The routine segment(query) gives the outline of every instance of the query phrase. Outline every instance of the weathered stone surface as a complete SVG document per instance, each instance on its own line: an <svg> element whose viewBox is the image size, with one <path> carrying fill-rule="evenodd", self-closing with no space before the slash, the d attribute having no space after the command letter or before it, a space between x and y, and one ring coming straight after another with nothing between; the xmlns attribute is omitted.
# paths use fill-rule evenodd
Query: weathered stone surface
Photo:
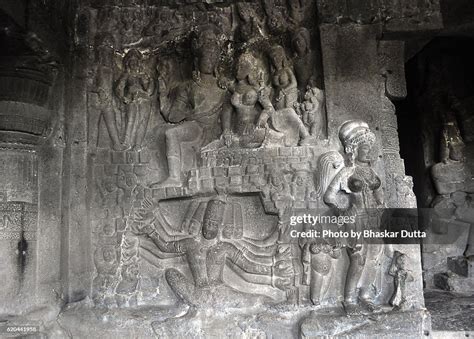
<svg viewBox="0 0 474 339"><path fill-rule="evenodd" d="M459 256L461 257L448 257L448 262L447 263L448 267L452 272L465 277L472 277L474 273L473 272L474 267L473 266L473 262L467 258L463 256Z"/></svg>
<svg viewBox="0 0 474 339"><path fill-rule="evenodd" d="M47 0L41 11L43 20L60 11L65 19L53 18L49 40L63 27L69 41L60 48L31 38L24 26L45 30L38 22L16 26L6 19L7 26L19 32L13 38L5 33L20 60L35 69L32 74L8 64L10 71L0 76L0 142L6 143L2 164L8 172L1 208L0 231L5 231L4 261L0 274L12 276L2 294L16 302L19 287L39 298L28 303L28 314L7 322L32 320L45 335L64 337L176 337L304 338L333 335L420 337L429 334L429 318L423 309L420 246L298 237L293 232L332 230L380 230L383 208L416 208L416 199L399 152L397 125L393 100L406 96L404 42L398 33L422 31L440 27L438 2L421 2L417 5L373 0L362 5L354 1L268 0L257 1L181 0L67 1ZM307 212L333 217L351 216L356 221L333 225L329 222L295 224L292 219ZM469 211L459 209L459 222L471 218ZM19 304L12 313L23 313Z"/></svg>
<svg viewBox="0 0 474 339"><path fill-rule="evenodd" d="M438 273L434 275L434 285L439 288L446 291L451 291L461 293L474 293L474 283L472 278L462 276L452 272L447 272L445 273Z"/></svg>
<svg viewBox="0 0 474 339"><path fill-rule="evenodd" d="M346 317L339 315L316 314L310 318L303 320L301 327L301 338L340 337L369 337L390 338L394 337L417 338L430 335L431 325L429 314L425 311L411 311L413 312L389 313L383 313L374 315L370 317L364 316Z"/></svg>
<svg viewBox="0 0 474 339"><path fill-rule="evenodd" d="M452 292L448 292L437 290L428 289L425 293L426 306L431 315L432 325L432 332L433 336L441 337L443 335L446 337L454 337L465 336L464 331L469 336L474 330L474 322L472 310L473 298L472 294L460 294Z"/></svg>

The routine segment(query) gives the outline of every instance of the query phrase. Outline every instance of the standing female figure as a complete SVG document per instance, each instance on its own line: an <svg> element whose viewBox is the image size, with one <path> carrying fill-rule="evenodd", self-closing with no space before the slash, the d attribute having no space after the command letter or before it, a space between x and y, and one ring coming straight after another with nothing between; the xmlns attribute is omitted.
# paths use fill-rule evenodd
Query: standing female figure
<svg viewBox="0 0 474 339"><path fill-rule="evenodd" d="M367 123L360 120L354 120L344 123L340 129L339 136L348 157L348 165L341 170L332 181L324 195L324 202L342 214L355 216L355 224L345 224L356 231L371 230L379 230L380 212L379 208L383 207L383 195L380 178L373 169L370 156L375 139L375 134L371 132ZM368 244L364 241L352 241L350 238L346 246L350 261L346 279L344 295L344 306L348 314L361 313L364 309L372 312L378 309L373 292L373 287L381 266L381 259L383 252L383 244Z"/></svg>
<svg viewBox="0 0 474 339"><path fill-rule="evenodd" d="M153 94L155 86L153 79L142 70L142 65L143 57L140 51L132 48L125 56L123 61L124 71L117 82L115 89L116 96L121 99L125 106L126 118L125 133L123 143L126 147L136 150L140 150L145 136L151 114L151 95Z"/></svg>

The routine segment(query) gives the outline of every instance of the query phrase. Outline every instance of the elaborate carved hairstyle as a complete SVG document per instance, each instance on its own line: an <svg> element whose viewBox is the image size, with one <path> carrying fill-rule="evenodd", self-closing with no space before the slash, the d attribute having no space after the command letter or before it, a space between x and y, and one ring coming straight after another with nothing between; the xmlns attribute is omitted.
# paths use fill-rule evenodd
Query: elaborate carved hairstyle
<svg viewBox="0 0 474 339"><path fill-rule="evenodd" d="M341 127L339 133L339 137L344 147L345 153L349 155L352 163L354 159L357 149L360 144L367 144L372 147L376 138L374 133L370 131L370 129L367 123L361 120L351 120L344 123Z"/></svg>
<svg viewBox="0 0 474 339"><path fill-rule="evenodd" d="M328 187L337 173L344 165L344 158L339 152L335 151L331 151L324 154L319 158L318 163L317 169L318 177L316 183L316 192L318 197L323 197Z"/></svg>

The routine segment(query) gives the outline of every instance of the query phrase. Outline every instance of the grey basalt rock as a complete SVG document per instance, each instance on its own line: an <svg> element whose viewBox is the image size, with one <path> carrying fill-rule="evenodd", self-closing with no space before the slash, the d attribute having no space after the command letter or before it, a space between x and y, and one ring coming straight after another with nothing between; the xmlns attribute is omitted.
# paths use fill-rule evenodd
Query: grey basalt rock
<svg viewBox="0 0 474 339"><path fill-rule="evenodd" d="M345 239L297 238L293 232L362 229L380 230L383 208L416 207L411 178L407 177L399 151L394 108L388 97L404 96L403 53L387 58L403 41L383 42L380 23L387 16L373 1L363 8L344 0L342 18L338 6L322 1L130 1L81 2L77 5L67 75L59 72L59 85L46 76L36 90L33 104L44 109L59 106L59 115L38 114L35 124L33 114L13 109L14 120L0 119L0 168L8 172L0 201L0 239L5 260L0 272L16 278L8 281L3 292L8 301L20 291L40 291L39 306L54 302L58 319L39 322L42 332L73 337L170 337L305 338L340 335L368 336L378 334L417 337L429 330L429 318L424 310L419 246L360 242ZM354 217L354 224L291 224L292 217L303 213ZM419 13L402 13L396 17L416 31L413 21L425 12L436 13L436 6L423 3ZM48 107L46 92L60 85L64 101ZM49 53L39 53L37 64L52 66ZM14 99L23 105L32 98L27 96ZM0 96L0 106L8 103Z"/></svg>

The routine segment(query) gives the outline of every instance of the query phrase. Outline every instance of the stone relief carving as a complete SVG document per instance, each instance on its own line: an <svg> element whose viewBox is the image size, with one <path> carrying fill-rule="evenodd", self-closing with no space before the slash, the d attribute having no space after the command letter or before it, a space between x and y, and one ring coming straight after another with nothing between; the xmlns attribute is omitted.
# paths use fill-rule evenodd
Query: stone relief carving
<svg viewBox="0 0 474 339"><path fill-rule="evenodd" d="M113 36L109 34L104 34L96 38L96 57L97 69L95 70L96 74L94 81L94 87L91 92L97 93L98 99L97 104L100 114L104 121L107 129L108 134L112 142L112 148L117 151L126 149L125 145L121 140L117 123L116 114L113 98L114 66L115 59L114 56L115 51L114 50L115 42Z"/></svg>
<svg viewBox="0 0 474 339"><path fill-rule="evenodd" d="M324 102L324 91L323 91L316 87L308 87L304 95L304 101L296 106L298 113L309 132L311 136L315 137L319 137L324 136L324 116L325 118L324 109L325 111Z"/></svg>
<svg viewBox="0 0 474 339"><path fill-rule="evenodd" d="M377 208L383 206L382 181L368 157L376 138L363 121L352 121L342 126L340 137L346 152L347 167L337 142L328 138L322 70L318 68L319 52L305 23L310 15L303 9L314 5L304 1L292 1L288 6L279 0L259 3L236 3L228 8L223 4L220 12L196 5L182 9L163 7L161 11L137 12L130 16L144 18L140 23L130 21L126 13L118 17L125 22L100 24L103 29L120 31L104 35L96 47L99 63L94 90L99 95L100 112L112 142L111 147L97 147L93 173L96 186L95 212L100 216L94 234L96 276L94 282L94 300L98 306L123 308L168 303L190 318L216 304L240 307L259 302L285 308L299 304L314 308L336 306L342 297L348 314L373 312L388 301L375 300L383 287L376 285L375 275L388 275L380 269L383 245L303 240L291 236L290 216L303 209L320 209L327 215L357 215L355 228L378 228ZM347 257L350 261L346 281L340 284ZM143 282L152 281L153 293L145 291ZM300 231L312 229L310 225L300 225L295 228ZM402 277L401 263L393 272ZM184 27L187 22L194 22L191 31ZM173 321L171 314L162 321ZM401 277L397 286L404 289ZM318 225L323 230L331 225Z"/></svg>
<svg viewBox="0 0 474 339"><path fill-rule="evenodd" d="M306 27L302 27L295 31L292 40L292 45L294 52L293 62L296 78L298 82L298 89L301 97L305 94L307 87L317 87L320 83L320 75L315 74L315 66L317 63L317 57L316 52L311 49L311 36L309 31Z"/></svg>
<svg viewBox="0 0 474 339"><path fill-rule="evenodd" d="M259 61L251 53L246 52L239 57L236 67L236 83L231 90L232 92L231 103L234 111L226 111L222 118L224 128L223 137L226 145L231 147L236 142L240 147L249 148L257 147L261 146L266 136L265 124L273 107L270 101L270 88L265 86L263 77L264 75L262 70L259 66Z"/></svg>
<svg viewBox="0 0 474 339"><path fill-rule="evenodd" d="M391 305L399 309L405 308L406 302L406 282L414 279L410 274L407 269L407 258L405 254L395 250L393 260L391 266L389 270L389 274L394 277L395 290L390 300L390 305Z"/></svg>
<svg viewBox="0 0 474 339"><path fill-rule="evenodd" d="M218 138L221 133L220 116L226 104L227 92L219 86L218 72L218 64L221 51L216 31L210 28L199 33L193 42L194 68L193 79L185 83L178 88L175 100L171 101L167 95L166 88L160 87L160 98L161 110L167 121L174 123L182 123L169 129L166 133L166 150L168 165L169 177L158 185L163 187L170 186L181 186L181 162L183 157L181 147L184 143L188 144L196 153L201 147Z"/></svg>
<svg viewBox="0 0 474 339"><path fill-rule="evenodd" d="M141 52L135 49L132 49L128 51L123 60L123 71L115 86L115 93L124 105L125 115L125 130L122 144L126 149L131 148L137 151L141 150L143 141L144 140L151 114L151 96L155 89L154 81L146 72L143 68L143 56Z"/></svg>
<svg viewBox="0 0 474 339"><path fill-rule="evenodd" d="M343 168L334 178L324 196L324 201L336 209L356 216L356 222L352 225L345 225L360 231L365 230L377 230L380 226L381 209L383 205L383 193L381 185L381 180L372 167L371 162L371 150L375 140L375 136L370 130L368 125L364 121L353 120L343 124L340 129L339 136L348 157L348 166ZM377 272L384 248L383 244L377 244L357 243L347 243L347 249L350 260L344 291L344 306L348 314L363 312L364 308L369 311L374 311L379 308L371 290L376 278ZM361 281L363 271L365 271L365 278Z"/></svg>
<svg viewBox="0 0 474 339"><path fill-rule="evenodd" d="M432 205L438 218L446 220L453 219L471 224L473 219L471 217L472 212L471 200L471 196L474 191L472 186L471 173L471 167L466 161L465 155L466 147L462 137L454 114L446 115L441 137L440 154L440 162L434 165L431 170L433 181L438 194L433 201ZM472 236L470 234L466 244L465 257L473 256ZM434 231L440 233L446 233L447 229L441 226L441 228L435 228Z"/></svg>

